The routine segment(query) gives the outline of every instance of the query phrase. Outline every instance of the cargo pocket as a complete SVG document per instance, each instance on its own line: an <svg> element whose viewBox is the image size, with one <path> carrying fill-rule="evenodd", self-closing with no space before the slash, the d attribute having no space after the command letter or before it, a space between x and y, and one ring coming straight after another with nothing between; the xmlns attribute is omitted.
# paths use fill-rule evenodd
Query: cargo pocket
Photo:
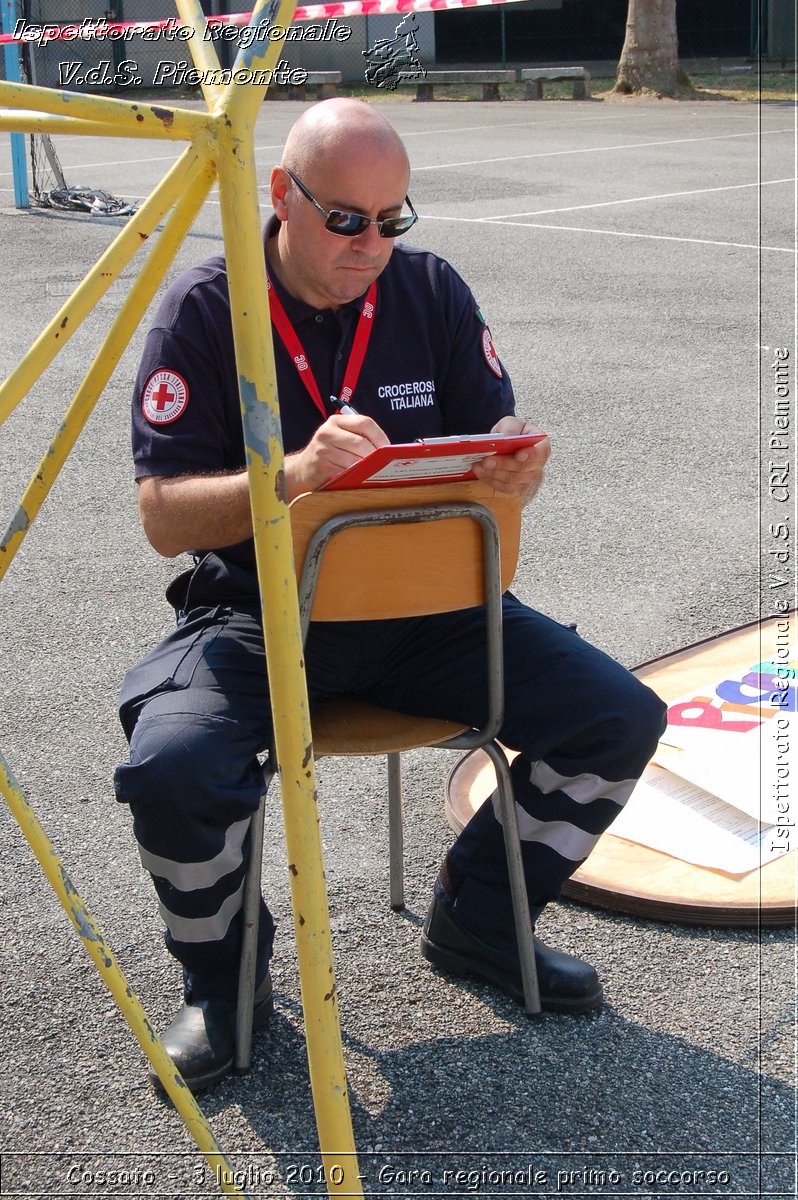
<svg viewBox="0 0 798 1200"><path fill-rule="evenodd" d="M129 741L143 704L155 695L182 690L190 685L198 667L209 648L227 625L231 610L221 605L206 609L197 609L135 666L125 676L120 693L119 714L124 731Z"/></svg>

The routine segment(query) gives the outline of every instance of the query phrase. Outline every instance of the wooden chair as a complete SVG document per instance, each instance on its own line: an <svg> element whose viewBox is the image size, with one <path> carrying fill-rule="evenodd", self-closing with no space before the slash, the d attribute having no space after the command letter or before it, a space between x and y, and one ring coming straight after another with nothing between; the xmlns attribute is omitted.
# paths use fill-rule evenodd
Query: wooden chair
<svg viewBox="0 0 798 1200"><path fill-rule="evenodd" d="M515 572L520 536L520 501L475 480L451 484L307 493L293 501L291 512L303 639L312 618L319 621L368 620L439 613L484 604L487 612L488 718L480 730L442 719L421 718L384 709L344 695L324 702L311 714L315 757L387 754L390 864L390 903L395 910L403 907L403 833L401 783L401 752L426 745L464 751L482 746L495 765L527 1012L540 1012L532 933L512 788L506 756L495 740L503 720L502 596ZM250 1060L252 1003L260 894L264 801L252 822L250 867L245 890L238 1019L236 1070L247 1071ZM275 771L268 764L265 773L266 789Z"/></svg>

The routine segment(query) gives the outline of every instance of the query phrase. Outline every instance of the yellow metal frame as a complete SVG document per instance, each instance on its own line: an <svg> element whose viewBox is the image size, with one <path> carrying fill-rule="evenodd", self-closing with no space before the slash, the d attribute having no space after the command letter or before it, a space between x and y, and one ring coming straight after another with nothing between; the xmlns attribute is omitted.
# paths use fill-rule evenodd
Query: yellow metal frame
<svg viewBox="0 0 798 1200"><path fill-rule="evenodd" d="M0 423L10 414L141 247L164 225L0 541L0 580L5 573L212 186L218 180L267 659L282 796L310 1074L320 1146L330 1195L362 1196L346 1086L316 794L308 701L304 672L288 507L284 490L283 456L254 157L254 125L266 93L266 82L240 83L242 70L263 81L279 54L279 42L260 36L238 54L231 85L203 84L208 113L0 82L0 106L24 112L0 115L0 129L187 141L183 153L0 387ZM227 1161L199 1107L173 1065L0 754L0 789L89 953L196 1142L213 1169ZM187 42L196 67L204 73L221 70L212 42L204 40L205 19L198 0L175 0L180 19L196 32ZM296 0L257 0L249 27L290 26ZM224 1192L241 1196L229 1171L220 1172Z"/></svg>

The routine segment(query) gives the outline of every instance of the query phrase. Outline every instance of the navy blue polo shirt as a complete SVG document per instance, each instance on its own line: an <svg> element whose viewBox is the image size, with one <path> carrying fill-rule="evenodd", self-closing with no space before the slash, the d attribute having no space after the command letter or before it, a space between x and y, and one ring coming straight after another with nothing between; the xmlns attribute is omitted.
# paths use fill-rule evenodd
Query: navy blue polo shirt
<svg viewBox="0 0 798 1200"><path fill-rule="evenodd" d="M501 417L514 411L513 387L492 346L490 334L469 287L446 261L429 252L397 243L378 281L374 323L352 402L356 410L373 418L394 444L426 436L488 432ZM167 291L146 340L133 400L133 452L136 477L220 473L244 468L245 457L225 262L219 256L184 273ZM332 310L318 310L292 297L273 276L272 281L298 336L324 400L339 393L364 298ZM276 330L274 344L283 442L286 454L303 449L323 420ZM240 562L254 561L250 541L229 556ZM278 222L272 217L266 235L277 231Z"/></svg>

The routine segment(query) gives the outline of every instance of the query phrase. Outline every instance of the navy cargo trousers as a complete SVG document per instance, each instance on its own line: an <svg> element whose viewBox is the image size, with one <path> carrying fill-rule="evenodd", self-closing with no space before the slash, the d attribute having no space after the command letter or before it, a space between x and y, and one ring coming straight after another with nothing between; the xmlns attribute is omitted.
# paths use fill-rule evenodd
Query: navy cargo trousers
<svg viewBox="0 0 798 1200"><path fill-rule="evenodd" d="M213 555L207 555L188 584L180 577L177 628L124 677L119 715L130 744L130 761L116 768L116 798L130 806L142 864L152 875L167 929L166 946L183 965L188 998L235 994L249 823L264 790L258 755L271 743L271 718L260 615L248 582ZM536 908L554 898L621 809L654 750L665 723L664 703L625 669L571 630L525 606L509 593L504 597L505 717L499 740L519 753L512 770L530 905ZM305 649L310 704L344 692L392 709L480 726L485 718L486 679L482 608L427 617L351 623L312 623ZM449 854L449 864L461 882L457 917L482 936L501 942L513 936L513 919L501 829L489 799L459 836ZM264 972L271 953L275 925L263 905L258 970Z"/></svg>

